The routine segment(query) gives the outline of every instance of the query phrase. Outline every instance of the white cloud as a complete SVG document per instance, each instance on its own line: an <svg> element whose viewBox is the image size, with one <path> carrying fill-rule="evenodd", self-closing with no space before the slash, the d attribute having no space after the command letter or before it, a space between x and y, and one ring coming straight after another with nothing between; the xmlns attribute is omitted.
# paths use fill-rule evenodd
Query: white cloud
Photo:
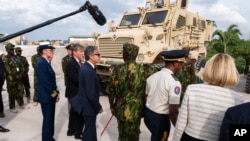
<svg viewBox="0 0 250 141"><path fill-rule="evenodd" d="M66 5L62 3L59 1L55 1L51 2L50 0L34 0L30 1L24 0L18 0L6 1L4 0L2 7L0 11L4 16L4 18L17 24L26 26L41 22L49 19L54 18L61 15L66 12L68 12L71 7L70 5Z"/></svg>
<svg viewBox="0 0 250 141"><path fill-rule="evenodd" d="M0 33L7 33L11 34L23 29L39 24L46 21L69 13L78 10L85 2L81 0L0 0L0 18L1 24L0 29ZM240 29L247 33L250 18L248 6L250 3L250 1L246 0L242 0L238 1L234 0L190 0L190 11L197 12L202 16L208 19L214 20L219 28L225 29L231 24L238 24ZM80 13L64 19L54 23L41 29L34 31L30 33L26 34L29 38L33 40L44 39L67 39L71 35L91 35L93 30L97 31L100 33L107 33L107 24L103 26L99 26L93 19L90 14L86 11ZM89 0L93 5L97 5L106 17L107 21L114 20L116 24L119 24L122 14L126 11L137 10L137 7L145 6L145 0Z"/></svg>
<svg viewBox="0 0 250 141"><path fill-rule="evenodd" d="M217 29L225 30L232 24L237 24L243 35L242 37L246 39L249 38L249 23L250 15L248 14L250 11L247 6L250 4L250 1L246 0L237 1L233 0L212 0L211 3L208 3L203 0L194 0L194 3L191 2L190 10L195 11L199 11L198 13L204 17L215 21L217 26ZM204 1L204 3L201 2Z"/></svg>
<svg viewBox="0 0 250 141"><path fill-rule="evenodd" d="M236 9L231 8L227 7L221 3L217 3L219 4L212 5L211 8L209 8L208 12L213 16L216 21L227 21L231 23L239 24L243 24L247 23L247 20L242 16L241 15L237 10L236 12Z"/></svg>

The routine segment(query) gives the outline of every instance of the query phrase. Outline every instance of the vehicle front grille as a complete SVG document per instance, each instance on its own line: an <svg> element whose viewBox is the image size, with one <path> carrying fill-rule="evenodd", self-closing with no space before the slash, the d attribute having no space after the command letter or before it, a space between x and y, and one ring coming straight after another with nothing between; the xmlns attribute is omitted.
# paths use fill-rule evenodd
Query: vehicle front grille
<svg viewBox="0 0 250 141"><path fill-rule="evenodd" d="M118 58L122 59L122 54L123 44L127 42L128 43L133 43L133 38L121 37L123 38L118 38L114 40L111 38L99 38L99 49L102 57L114 58Z"/></svg>

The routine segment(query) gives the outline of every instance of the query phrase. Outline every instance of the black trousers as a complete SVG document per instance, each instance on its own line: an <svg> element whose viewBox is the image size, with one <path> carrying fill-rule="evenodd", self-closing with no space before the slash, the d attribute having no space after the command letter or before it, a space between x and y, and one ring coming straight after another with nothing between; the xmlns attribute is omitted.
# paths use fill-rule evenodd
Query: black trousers
<svg viewBox="0 0 250 141"><path fill-rule="evenodd" d="M1 76L0 78L0 113L3 113L4 112L4 108L2 96L2 89L4 82L4 80Z"/></svg>
<svg viewBox="0 0 250 141"><path fill-rule="evenodd" d="M73 109L74 108L70 108L69 118L68 129L68 133L76 135L81 135L82 133L83 128L83 124L84 124L82 116L77 114Z"/></svg>
<svg viewBox="0 0 250 141"><path fill-rule="evenodd" d="M194 138L190 136L184 132L182 136L181 141L204 141L202 140L201 140Z"/></svg>

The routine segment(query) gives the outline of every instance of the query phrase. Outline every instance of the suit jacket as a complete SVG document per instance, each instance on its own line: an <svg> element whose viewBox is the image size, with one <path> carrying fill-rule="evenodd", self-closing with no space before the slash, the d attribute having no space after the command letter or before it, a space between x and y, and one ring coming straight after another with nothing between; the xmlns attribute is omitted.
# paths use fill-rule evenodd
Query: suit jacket
<svg viewBox="0 0 250 141"><path fill-rule="evenodd" d="M79 79L78 81L79 76L79 72L80 66L77 61L74 57L71 57L68 61L65 68L65 72L67 80L66 89L66 91L65 96L70 99L71 98L77 95L78 89Z"/></svg>
<svg viewBox="0 0 250 141"><path fill-rule="evenodd" d="M224 119L223 119L220 131L220 135L219 140L222 141L229 141L230 133L230 125L241 124L249 125L250 123L250 102L246 103L245 103L229 108L228 109L225 114Z"/></svg>
<svg viewBox="0 0 250 141"><path fill-rule="evenodd" d="M72 107L77 113L82 115L83 116L96 116L100 110L101 109L101 105L99 102L100 83L99 78L92 66L87 62L85 62L81 67L79 73L79 85L78 92L77 96L74 97L70 99L70 103Z"/></svg>
<svg viewBox="0 0 250 141"><path fill-rule="evenodd" d="M53 91L57 89L56 82L55 72L51 66L45 58L41 57L38 61L36 65L35 71L36 71L38 83L38 101L41 103L50 103L55 102L56 98L57 97L53 98L51 95Z"/></svg>
<svg viewBox="0 0 250 141"><path fill-rule="evenodd" d="M4 66L2 58L2 55L0 55L0 89L1 88L0 91L2 89L1 86L4 84L4 78L5 80L4 75Z"/></svg>

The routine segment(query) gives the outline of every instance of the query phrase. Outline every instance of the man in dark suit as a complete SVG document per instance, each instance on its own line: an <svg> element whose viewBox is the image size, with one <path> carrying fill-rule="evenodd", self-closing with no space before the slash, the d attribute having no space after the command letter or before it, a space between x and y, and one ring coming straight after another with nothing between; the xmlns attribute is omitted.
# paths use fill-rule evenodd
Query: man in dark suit
<svg viewBox="0 0 250 141"><path fill-rule="evenodd" d="M55 108L55 103L59 101L59 96L58 98L59 93L57 89L55 73L50 63L54 55L54 47L47 45L39 45L39 50L42 54L36 65L35 71L36 71L38 83L38 102L40 102L43 117L42 132L42 141L54 141L55 139L53 138L54 134L54 128Z"/></svg>
<svg viewBox="0 0 250 141"><path fill-rule="evenodd" d="M100 60L100 54L99 49L95 46L87 46L84 51L84 54L86 62L81 66L79 73L79 87L77 96L74 97L70 99L70 102L72 107L77 113L82 115L84 120L84 129L82 135L82 140L87 141L97 141L96 124L97 113L102 113L103 111L101 104L100 105L99 101L100 83L99 78L95 71L95 64L99 62Z"/></svg>
<svg viewBox="0 0 250 141"><path fill-rule="evenodd" d="M4 111L4 107L2 97L2 87L4 83L5 78L4 77L4 67L2 59L3 55L4 54L0 55L0 118L5 117ZM0 125L0 132L9 132L9 129L7 129L3 127Z"/></svg>
<svg viewBox="0 0 250 141"><path fill-rule="evenodd" d="M2 96L2 88L4 84L5 79L4 72L4 67L3 60L2 59L3 55L4 54L0 55L0 118L5 117L4 110L4 106Z"/></svg>
<svg viewBox="0 0 250 141"><path fill-rule="evenodd" d="M0 126L0 132L9 132L9 129L3 128L5 127Z"/></svg>
<svg viewBox="0 0 250 141"><path fill-rule="evenodd" d="M220 131L220 134L219 141L229 141L233 139L230 139L230 126L233 125L250 125L250 102L246 103L245 103L229 108L228 109L225 114L224 119L223 119ZM243 136L241 140L243 141ZM250 138L246 139L249 140L249 139Z"/></svg>
<svg viewBox="0 0 250 141"><path fill-rule="evenodd" d="M65 94L66 98L70 99L75 96L77 95L78 89L79 80L78 79L79 75L79 71L81 64L81 60L83 56L84 51L84 47L82 45L78 44L74 44L71 46L72 54L73 56L68 59L65 69L65 75L67 79L66 88L66 92ZM74 135L76 139L82 139L82 135L83 124L82 117L75 112L72 108L70 108L69 113L69 119L67 135L69 136Z"/></svg>

